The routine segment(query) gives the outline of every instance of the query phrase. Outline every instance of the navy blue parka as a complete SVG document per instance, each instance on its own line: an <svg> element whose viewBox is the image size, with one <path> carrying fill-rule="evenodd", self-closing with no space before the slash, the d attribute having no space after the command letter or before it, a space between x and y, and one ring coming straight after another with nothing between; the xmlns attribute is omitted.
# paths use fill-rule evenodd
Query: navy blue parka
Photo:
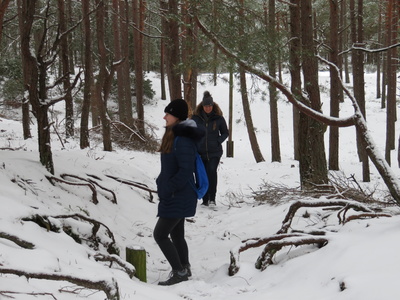
<svg viewBox="0 0 400 300"><path fill-rule="evenodd" d="M221 157L223 153L222 143L227 139L229 135L229 131L221 110L217 103L214 102L213 109L210 114L207 115L204 111L201 103L197 106L192 118L200 128L204 128L206 130L206 134L204 138L200 143L199 152L203 160L208 160L215 157Z"/></svg>
<svg viewBox="0 0 400 300"><path fill-rule="evenodd" d="M161 170L159 175L156 180L158 196L160 201L158 207L158 217L169 218L182 218L195 216L197 204L197 195L192 186L194 183L193 173L195 168L195 157L197 150L197 145L205 134L204 129L197 127L196 123L192 120L185 120L175 125L172 129L175 136L174 144L170 153L161 153Z"/></svg>

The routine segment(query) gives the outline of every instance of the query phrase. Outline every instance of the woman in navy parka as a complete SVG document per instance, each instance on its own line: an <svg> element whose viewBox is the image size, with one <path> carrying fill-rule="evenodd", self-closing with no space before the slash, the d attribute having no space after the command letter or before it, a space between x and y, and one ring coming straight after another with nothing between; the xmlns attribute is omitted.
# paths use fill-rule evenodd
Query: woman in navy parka
<svg viewBox="0 0 400 300"><path fill-rule="evenodd" d="M217 178L217 171L223 152L222 143L229 137L229 131L221 110L218 104L213 101L213 98L209 92L205 90L202 102L197 106L192 118L200 128L204 128L206 132L205 138L200 142L199 153L200 154L206 169L209 183L209 187L207 193L204 195L202 204L206 206L211 205L216 205Z"/></svg>
<svg viewBox="0 0 400 300"><path fill-rule="evenodd" d="M158 194L159 198L158 213L159 218L154 230L154 237L161 250L172 267L172 271L168 280L159 282L159 285L170 285L185 281L191 276L188 248L184 235L184 230L185 218L194 216L196 212L197 200L197 195L192 185L194 185L194 179L193 174L195 166L195 160L197 149L196 145L205 134L204 130L200 129L193 120L187 120L188 112L187 102L181 99L172 100L165 110L166 128L159 151L161 152L161 171L156 181Z"/></svg>

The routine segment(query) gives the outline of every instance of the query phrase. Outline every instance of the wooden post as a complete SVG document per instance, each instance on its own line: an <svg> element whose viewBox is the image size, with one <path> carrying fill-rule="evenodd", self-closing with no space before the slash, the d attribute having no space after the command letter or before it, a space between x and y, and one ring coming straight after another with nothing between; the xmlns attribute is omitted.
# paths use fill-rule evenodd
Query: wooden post
<svg viewBox="0 0 400 300"><path fill-rule="evenodd" d="M126 260L134 266L136 270L135 277L136 277L143 282L147 282L146 263L146 252L144 248L140 246L129 246L127 247L126 248Z"/></svg>
<svg viewBox="0 0 400 300"><path fill-rule="evenodd" d="M232 139L233 116L233 89L234 85L233 78L233 68L231 64L229 71L230 71L229 78L229 127L228 125L229 131L229 135L227 143L227 157L234 157L234 143Z"/></svg>

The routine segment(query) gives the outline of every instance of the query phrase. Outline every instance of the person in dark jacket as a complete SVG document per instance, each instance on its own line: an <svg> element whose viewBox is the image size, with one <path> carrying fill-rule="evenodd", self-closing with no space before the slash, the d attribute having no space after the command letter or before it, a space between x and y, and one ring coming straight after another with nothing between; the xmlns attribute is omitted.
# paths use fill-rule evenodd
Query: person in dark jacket
<svg viewBox="0 0 400 300"><path fill-rule="evenodd" d="M229 135L229 131L221 110L218 104L214 102L211 94L207 91L205 91L202 101L196 108L193 114L192 119L196 122L199 127L205 128L206 132L206 136L201 142L199 148L199 153L201 156L206 169L209 182L209 187L207 192L203 198L203 205L207 206L210 205L216 205L217 177L217 169L223 152L222 143L226 140Z"/></svg>
<svg viewBox="0 0 400 300"><path fill-rule="evenodd" d="M159 196L158 215L159 218L154 230L154 238L172 268L172 271L168 280L159 282L159 285L172 285L187 280L191 275L188 246L184 236L185 232L184 228L185 222L185 218L194 216L196 212L197 202L197 195L194 189L194 178L193 174L195 166L195 160L197 149L197 145L205 133L203 129L199 128L193 120L187 119L188 115L188 106L185 100L177 99L172 101L166 106L164 118L166 122L165 132L163 136L159 151L161 154L161 170L159 175L156 180L158 196Z"/></svg>

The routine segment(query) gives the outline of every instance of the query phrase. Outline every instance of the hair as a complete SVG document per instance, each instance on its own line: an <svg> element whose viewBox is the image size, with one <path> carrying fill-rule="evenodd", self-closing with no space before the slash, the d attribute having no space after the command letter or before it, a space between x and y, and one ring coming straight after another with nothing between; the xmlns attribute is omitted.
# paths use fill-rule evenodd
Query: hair
<svg viewBox="0 0 400 300"><path fill-rule="evenodd" d="M159 149L158 152L165 153L170 153L172 150L175 135L172 129L178 122L179 124L179 120L176 120L178 121L170 126L165 127L165 132L162 138L161 144Z"/></svg>

